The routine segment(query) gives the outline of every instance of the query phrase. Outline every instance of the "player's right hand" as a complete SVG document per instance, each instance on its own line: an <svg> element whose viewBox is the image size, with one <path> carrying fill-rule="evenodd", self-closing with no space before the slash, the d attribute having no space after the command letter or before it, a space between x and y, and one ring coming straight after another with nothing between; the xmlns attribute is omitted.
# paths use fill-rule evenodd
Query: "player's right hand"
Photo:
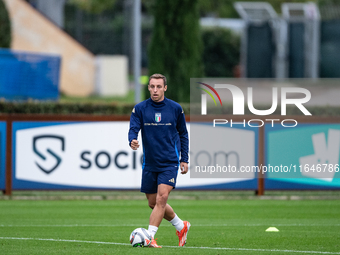
<svg viewBox="0 0 340 255"><path fill-rule="evenodd" d="M133 150L137 150L139 147L139 143L135 138L133 141L132 139L130 146Z"/></svg>

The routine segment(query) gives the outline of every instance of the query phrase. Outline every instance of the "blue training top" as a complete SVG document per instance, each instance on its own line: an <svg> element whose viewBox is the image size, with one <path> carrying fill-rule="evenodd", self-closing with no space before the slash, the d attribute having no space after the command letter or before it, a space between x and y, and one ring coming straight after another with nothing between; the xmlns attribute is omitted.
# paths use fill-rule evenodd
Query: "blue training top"
<svg viewBox="0 0 340 255"><path fill-rule="evenodd" d="M178 170L179 162L188 162L188 134L186 125L184 112L179 104L167 98L160 102L155 102L150 98L137 104L132 111L130 119L130 127L128 135L129 143L131 146L131 141L137 138L139 130L141 129L144 156L143 161L143 169L150 171L159 172L167 170Z"/></svg>

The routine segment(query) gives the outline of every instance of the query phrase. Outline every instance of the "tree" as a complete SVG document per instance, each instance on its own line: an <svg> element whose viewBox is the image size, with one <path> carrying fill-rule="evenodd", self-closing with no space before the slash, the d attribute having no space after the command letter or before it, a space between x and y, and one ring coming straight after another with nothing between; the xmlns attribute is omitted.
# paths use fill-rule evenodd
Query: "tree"
<svg viewBox="0 0 340 255"><path fill-rule="evenodd" d="M3 2L3 0L0 0L0 47L5 48L10 48L11 40L11 27L9 18L7 10L5 5Z"/></svg>
<svg viewBox="0 0 340 255"><path fill-rule="evenodd" d="M199 0L199 10L201 14L201 16L214 16L222 18L238 18L238 14L233 6L234 0L205 0Z"/></svg>
<svg viewBox="0 0 340 255"><path fill-rule="evenodd" d="M228 29L222 28L207 28L203 29L202 33L203 43L204 44L203 59L205 66L204 72L207 77L235 77L233 72L235 68L239 63L240 59L240 36L239 36Z"/></svg>
<svg viewBox="0 0 340 255"><path fill-rule="evenodd" d="M190 102L190 78L203 77L202 46L202 41L200 31L199 23L198 0L170 0L172 1L156 0L153 10L154 14L154 27L148 55L149 57L149 74L160 73L167 77L168 85L167 96L173 100L181 102ZM150 92L146 92L147 97Z"/></svg>
<svg viewBox="0 0 340 255"><path fill-rule="evenodd" d="M70 0L69 2L72 4L74 4L80 8L91 13L93 13L97 14L102 12L113 7L115 5L116 1L117 0Z"/></svg>

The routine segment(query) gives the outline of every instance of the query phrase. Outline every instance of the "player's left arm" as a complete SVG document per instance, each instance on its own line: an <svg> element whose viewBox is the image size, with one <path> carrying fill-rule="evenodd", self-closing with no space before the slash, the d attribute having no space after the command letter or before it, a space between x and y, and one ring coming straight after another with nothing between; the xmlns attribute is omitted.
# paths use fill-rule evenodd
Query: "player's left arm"
<svg viewBox="0 0 340 255"><path fill-rule="evenodd" d="M180 111L177 122L177 126L176 127L180 137L181 147L181 153L180 166L181 172L182 174L186 174L188 171L188 151L189 145L188 132L186 126L185 115L183 110L181 108Z"/></svg>

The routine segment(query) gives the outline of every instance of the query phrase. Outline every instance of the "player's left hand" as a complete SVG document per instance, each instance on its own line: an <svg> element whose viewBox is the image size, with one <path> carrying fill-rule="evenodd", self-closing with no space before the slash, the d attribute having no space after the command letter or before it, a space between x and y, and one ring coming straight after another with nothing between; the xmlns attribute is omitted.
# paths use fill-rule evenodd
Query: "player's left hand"
<svg viewBox="0 0 340 255"><path fill-rule="evenodd" d="M185 162L181 162L180 164L181 174L186 174L188 171L188 164Z"/></svg>

